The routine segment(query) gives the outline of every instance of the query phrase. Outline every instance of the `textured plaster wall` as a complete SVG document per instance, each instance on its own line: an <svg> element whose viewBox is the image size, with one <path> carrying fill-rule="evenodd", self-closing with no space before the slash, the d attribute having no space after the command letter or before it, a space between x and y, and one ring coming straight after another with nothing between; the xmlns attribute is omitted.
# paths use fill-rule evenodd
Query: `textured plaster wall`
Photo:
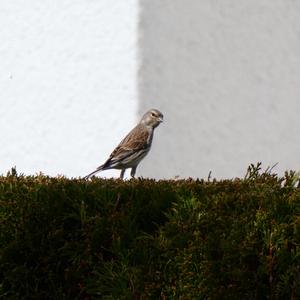
<svg viewBox="0 0 300 300"><path fill-rule="evenodd" d="M158 107L165 115L165 122L156 131L152 150L138 170L137 175L156 177L206 177L210 170L215 177L232 177L244 175L248 163L262 161L266 167L279 161L278 171L300 168L299 118L300 100L300 2L289 0L218 1L176 0L32 0L28 1L10 0L0 2L0 126L1 130L0 173L4 173L15 164L20 173L33 174L40 171L52 175L83 176L103 162L144 111L151 107ZM98 175L103 176L118 175L118 171L106 171Z"/></svg>
<svg viewBox="0 0 300 300"><path fill-rule="evenodd" d="M104 161L116 145L136 121L137 114L136 85L137 59L136 61L138 7L137 0L32 0L28 1L10 0L0 2L0 120L1 136L0 159L0 172L4 173L13 166L17 165L17 170L26 174L33 174L40 171L50 175L63 174L70 176L84 176ZM109 176L119 173L115 171L108 171L100 175Z"/></svg>
<svg viewBox="0 0 300 300"><path fill-rule="evenodd" d="M152 106L161 109L165 115L165 123L158 129L151 155L141 166L140 172L143 176L168 177L181 176L206 177L212 170L212 176L219 178L240 176L245 174L247 165L261 160L265 167L280 162L274 170L280 173L287 169L300 169L300 117L300 2L289 0L215 1L177 0L140 0L141 10L139 29L139 85L140 113Z"/></svg>

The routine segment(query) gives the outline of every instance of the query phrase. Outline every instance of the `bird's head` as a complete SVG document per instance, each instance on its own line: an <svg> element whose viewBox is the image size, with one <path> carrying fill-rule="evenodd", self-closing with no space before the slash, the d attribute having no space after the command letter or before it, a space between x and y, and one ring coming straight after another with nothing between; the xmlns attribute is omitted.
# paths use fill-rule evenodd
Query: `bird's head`
<svg viewBox="0 0 300 300"><path fill-rule="evenodd" d="M159 110L155 109L150 109L152 110L147 111L144 115L141 120L141 123L145 124L147 126L151 126L152 128L156 128L162 121L163 123L163 115Z"/></svg>

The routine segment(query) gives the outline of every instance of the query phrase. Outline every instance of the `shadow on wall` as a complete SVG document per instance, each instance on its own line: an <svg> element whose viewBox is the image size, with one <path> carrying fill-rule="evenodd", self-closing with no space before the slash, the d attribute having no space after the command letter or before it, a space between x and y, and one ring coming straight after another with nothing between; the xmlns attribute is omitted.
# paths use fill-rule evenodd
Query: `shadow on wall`
<svg viewBox="0 0 300 300"><path fill-rule="evenodd" d="M171 178L177 175L181 177L207 177L211 170L213 177L221 178L243 176L249 163L260 161L267 165L272 165L277 162L282 169L298 167L300 163L299 153L300 145L295 139L300 123L298 116L300 88L298 83L300 79L300 41L295 28L300 25L300 5L280 0L238 2L233 0L224 2L220 1L140 0L139 44L139 57L140 61L139 78L139 115L152 107L160 109L165 114L165 121L156 131L151 152L141 164L139 175L146 177ZM292 135L286 136L288 130Z"/></svg>

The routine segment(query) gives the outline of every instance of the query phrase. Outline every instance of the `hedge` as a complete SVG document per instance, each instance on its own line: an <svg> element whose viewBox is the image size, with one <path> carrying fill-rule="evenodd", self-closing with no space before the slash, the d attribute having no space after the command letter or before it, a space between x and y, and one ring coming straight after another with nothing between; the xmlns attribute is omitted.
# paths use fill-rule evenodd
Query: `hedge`
<svg viewBox="0 0 300 300"><path fill-rule="evenodd" d="M44 175L32 176L18 175L14 169L6 176L0 177L0 299L189 299L300 299L300 199L299 176L294 172L287 172L283 178L268 171L262 172L258 164L249 166L246 178L229 180L170 180L158 181L146 179L138 179L126 181L97 179L88 180L59 177L53 178Z"/></svg>

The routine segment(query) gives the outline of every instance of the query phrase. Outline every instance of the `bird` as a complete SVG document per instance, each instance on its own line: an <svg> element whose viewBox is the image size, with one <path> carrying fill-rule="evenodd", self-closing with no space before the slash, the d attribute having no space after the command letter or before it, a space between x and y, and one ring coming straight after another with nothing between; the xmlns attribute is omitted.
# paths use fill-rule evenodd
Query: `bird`
<svg viewBox="0 0 300 300"><path fill-rule="evenodd" d="M99 172L104 170L113 169L121 169L120 178L123 179L126 169L131 168L130 176L134 179L136 171L138 165L141 161L149 152L151 148L153 137L154 131L163 121L163 114L157 109L149 109L143 116L140 121L125 137L113 151L110 155L108 159L101 165L92 172L84 177L84 179L87 179Z"/></svg>

